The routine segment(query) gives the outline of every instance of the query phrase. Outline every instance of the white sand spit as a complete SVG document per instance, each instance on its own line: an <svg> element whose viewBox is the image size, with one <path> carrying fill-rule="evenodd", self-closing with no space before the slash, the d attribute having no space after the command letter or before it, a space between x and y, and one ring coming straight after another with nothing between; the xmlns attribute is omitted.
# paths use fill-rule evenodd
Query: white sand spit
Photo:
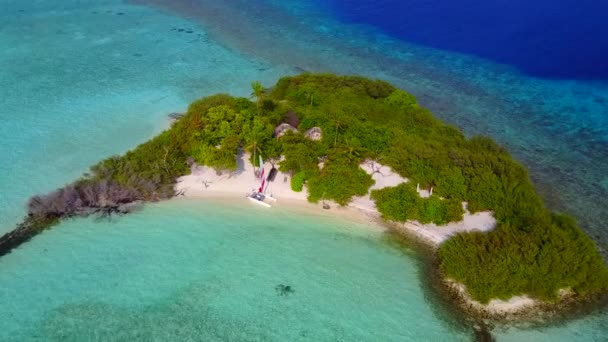
<svg viewBox="0 0 608 342"><path fill-rule="evenodd" d="M450 279L447 279L446 282L459 293L469 306L478 311L487 313L491 315L498 316L510 314L516 314L532 308L539 304L539 301L533 299L527 296L515 296L507 300L492 299L486 304L482 304L482 303L472 299L466 290L465 286Z"/></svg>
<svg viewBox="0 0 608 342"><path fill-rule="evenodd" d="M451 237L451 236L461 232L482 231L488 231L494 229L496 226L496 221L492 213L487 211L471 214L466 207L466 203L463 203L465 212L462 221L448 223L447 225L439 226L435 224L421 224L415 221L409 221L405 223L398 224L399 228L410 232L425 239L426 240L437 246Z"/></svg>

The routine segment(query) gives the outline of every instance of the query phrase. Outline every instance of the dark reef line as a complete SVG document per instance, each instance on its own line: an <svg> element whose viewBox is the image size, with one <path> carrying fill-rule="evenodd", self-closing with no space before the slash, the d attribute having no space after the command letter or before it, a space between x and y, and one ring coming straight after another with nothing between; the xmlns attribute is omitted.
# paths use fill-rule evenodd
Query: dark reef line
<svg viewBox="0 0 608 342"><path fill-rule="evenodd" d="M43 231L58 223L63 219L74 217L84 217L94 215L105 217L130 213L138 208L143 201L143 195L136 190L125 188L115 182L104 180L81 180L45 195L35 195L28 202L28 214L16 228L0 237L0 256L7 254Z"/></svg>

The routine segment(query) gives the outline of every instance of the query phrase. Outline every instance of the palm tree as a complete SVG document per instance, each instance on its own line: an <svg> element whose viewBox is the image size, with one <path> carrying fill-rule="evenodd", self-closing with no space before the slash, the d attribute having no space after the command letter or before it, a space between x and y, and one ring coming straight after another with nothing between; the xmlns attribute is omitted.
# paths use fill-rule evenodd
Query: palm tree
<svg viewBox="0 0 608 342"><path fill-rule="evenodd" d="M252 124L249 132L251 139L251 144L245 147L245 149L253 149L253 158L254 172L257 173L255 166L257 162L257 154L260 150L257 144L258 139L262 133L264 125L258 117L254 117L251 123Z"/></svg>
<svg viewBox="0 0 608 342"><path fill-rule="evenodd" d="M363 147L362 147L360 142L355 138L345 138L344 141L344 146L340 148L347 153L348 153L348 158L352 163L353 157L358 158L360 158L363 151Z"/></svg>
<svg viewBox="0 0 608 342"><path fill-rule="evenodd" d="M251 96L256 98L256 104L259 112L260 107L260 104L263 98L265 90L261 83L258 81L254 81L251 85L252 89L252 93Z"/></svg>
<svg viewBox="0 0 608 342"><path fill-rule="evenodd" d="M244 147L245 150L249 150L249 149L253 150L253 161L252 163L254 167L254 174L257 175L256 164L257 163L258 163L257 157L257 153L260 153L261 155L261 151L255 140L252 143ZM262 165L258 165L259 168Z"/></svg>
<svg viewBox="0 0 608 342"><path fill-rule="evenodd" d="M260 104L263 98L265 90L260 81L255 81L251 83L252 91L251 96L256 98L256 104L258 111L258 115L260 111ZM255 171L256 156L257 149L258 151L257 144L257 136L256 132L253 132L254 137L253 138L253 155L254 161L253 160L254 169L254 173Z"/></svg>
<svg viewBox="0 0 608 342"><path fill-rule="evenodd" d="M337 112L336 111L332 120L336 127L336 131L335 135L334 146L335 147L337 143L338 133L339 135L339 130L345 123L342 118L340 114Z"/></svg>

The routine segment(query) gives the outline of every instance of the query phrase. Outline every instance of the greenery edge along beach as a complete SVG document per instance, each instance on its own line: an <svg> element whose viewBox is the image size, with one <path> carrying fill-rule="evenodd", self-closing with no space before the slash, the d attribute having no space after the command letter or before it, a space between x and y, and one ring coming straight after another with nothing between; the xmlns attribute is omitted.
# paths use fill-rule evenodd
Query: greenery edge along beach
<svg viewBox="0 0 608 342"><path fill-rule="evenodd" d="M91 171L75 182L49 194L32 197L28 204L28 215L16 229L0 238L0 254L4 254L64 218L97 214L128 213L136 203L168 199L179 194L190 195L188 185L198 181L201 193L210 185L202 178L186 178L206 167L205 177L219 176L213 182L231 183L240 195L251 189L236 182L239 175L251 183L260 157L270 162L275 174L280 173L284 180L272 195L282 194L289 198L343 207L358 199L370 202L365 207L372 215L376 213L400 231L425 237L425 231L435 231L444 238L434 241L440 272L450 285L478 310L497 315L518 310L536 303L555 304L566 296L577 299L605 293L608 288L608 270L595 245L570 216L549 212L531 184L526 169L512 158L506 150L487 137L466 138L460 131L439 121L427 110L419 106L413 96L385 82L356 77L325 74L303 74L280 79L274 87L265 90L257 81L252 84L254 101L223 94L206 97L191 104L186 114L176 116L170 128L124 155L111 157L91 167ZM489 228L461 225L442 236L441 230L446 225L480 213L485 213L496 222ZM399 181L379 188L377 175L389 172ZM493 305L502 310L489 310Z"/></svg>

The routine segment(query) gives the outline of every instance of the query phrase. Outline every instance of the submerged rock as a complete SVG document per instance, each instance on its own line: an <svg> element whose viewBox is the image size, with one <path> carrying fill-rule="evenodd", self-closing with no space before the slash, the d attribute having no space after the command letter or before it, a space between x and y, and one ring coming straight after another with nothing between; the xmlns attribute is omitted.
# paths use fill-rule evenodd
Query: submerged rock
<svg viewBox="0 0 608 342"><path fill-rule="evenodd" d="M474 341L479 342L495 342L496 340L489 330L488 329L485 324L483 325L477 326L477 324L474 328Z"/></svg>
<svg viewBox="0 0 608 342"><path fill-rule="evenodd" d="M280 284L276 286L275 289L280 296L286 296L295 292L295 290L289 285Z"/></svg>
<svg viewBox="0 0 608 342"><path fill-rule="evenodd" d="M168 115L169 119L173 120L175 121L179 119L185 115L185 113L173 112L169 114Z"/></svg>

